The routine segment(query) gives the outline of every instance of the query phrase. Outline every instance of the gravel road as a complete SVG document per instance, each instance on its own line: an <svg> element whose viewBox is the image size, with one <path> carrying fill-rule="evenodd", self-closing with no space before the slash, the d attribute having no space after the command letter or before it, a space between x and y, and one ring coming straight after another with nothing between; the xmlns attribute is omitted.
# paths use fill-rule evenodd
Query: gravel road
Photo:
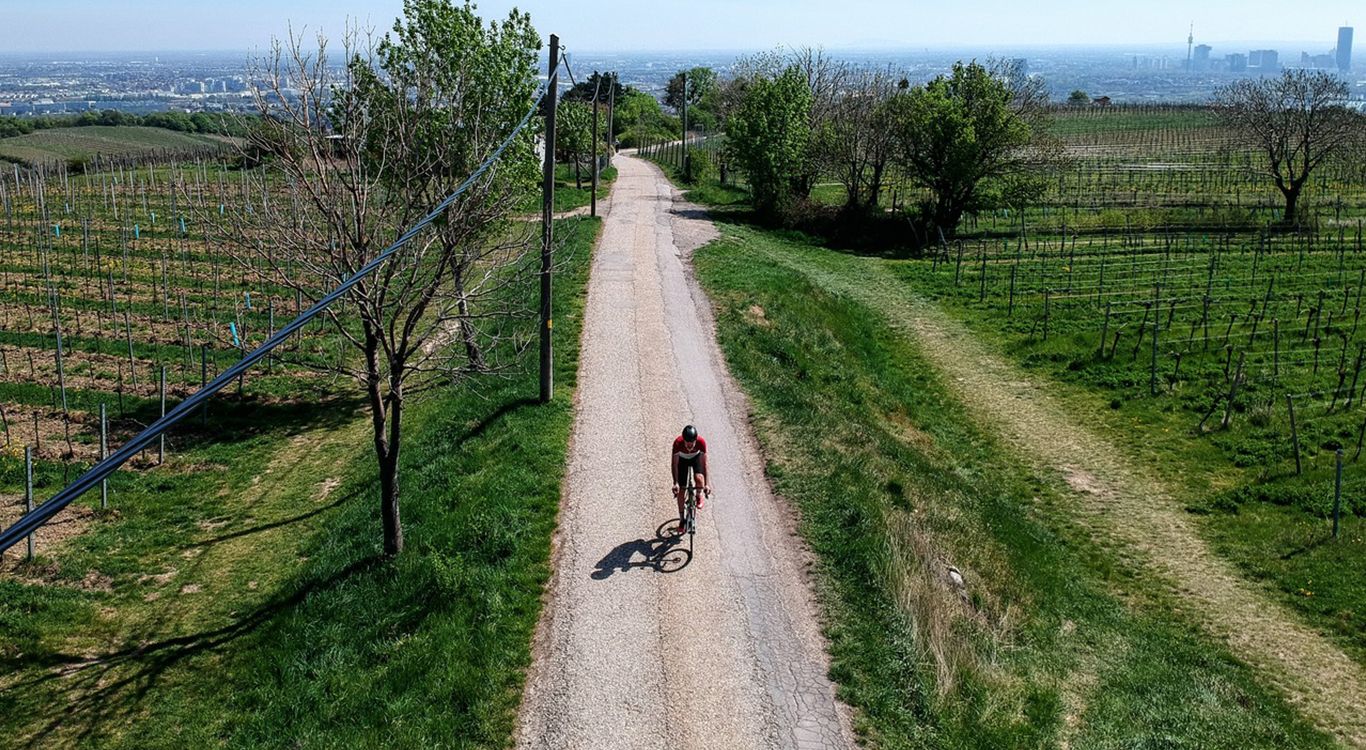
<svg viewBox="0 0 1366 750"><path fill-rule="evenodd" d="M540 626L519 723L518 748L662 749L835 748L855 746L847 709L836 701L806 571L808 556L795 535L792 511L770 492L748 423L743 398L727 372L715 340L709 305L692 278L687 262L690 252L716 235L699 210L685 203L655 166L622 154L615 159L619 172L595 257L588 296L575 423L555 555L556 569ZM686 422L696 424L709 445L714 495L700 513L693 547L665 532L676 516L667 465L672 439Z"/></svg>

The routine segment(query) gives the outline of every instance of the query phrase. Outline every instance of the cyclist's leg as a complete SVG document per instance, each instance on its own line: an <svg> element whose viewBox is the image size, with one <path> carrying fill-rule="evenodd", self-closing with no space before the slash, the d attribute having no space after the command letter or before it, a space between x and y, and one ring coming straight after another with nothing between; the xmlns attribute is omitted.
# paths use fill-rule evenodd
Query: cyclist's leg
<svg viewBox="0 0 1366 750"><path fill-rule="evenodd" d="M696 499L696 505L699 509L704 507L705 499L710 494L710 489L707 477L707 454L702 452L696 460L697 465L694 473L697 490Z"/></svg>
<svg viewBox="0 0 1366 750"><path fill-rule="evenodd" d="M678 485L679 489L675 495L678 511L678 517L680 520L684 518L684 509L688 469L686 461L680 460L678 467L677 474L674 478L674 483Z"/></svg>

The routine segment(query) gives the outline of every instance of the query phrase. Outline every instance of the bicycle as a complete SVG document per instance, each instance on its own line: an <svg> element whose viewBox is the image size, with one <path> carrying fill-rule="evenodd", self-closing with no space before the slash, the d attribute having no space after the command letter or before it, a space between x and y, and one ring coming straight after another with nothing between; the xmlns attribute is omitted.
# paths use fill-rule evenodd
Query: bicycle
<svg viewBox="0 0 1366 750"><path fill-rule="evenodd" d="M685 489L685 501L683 522L689 537L690 547L695 533L696 494L699 490L694 483L694 472L693 468L688 468Z"/></svg>

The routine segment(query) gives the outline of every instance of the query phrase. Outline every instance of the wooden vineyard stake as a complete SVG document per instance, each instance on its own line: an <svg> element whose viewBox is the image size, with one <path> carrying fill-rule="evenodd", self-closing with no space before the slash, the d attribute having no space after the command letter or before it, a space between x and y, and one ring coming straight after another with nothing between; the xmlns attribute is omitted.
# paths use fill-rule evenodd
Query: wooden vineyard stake
<svg viewBox="0 0 1366 750"><path fill-rule="evenodd" d="M1292 448L1296 467L1295 473L1298 477L1302 472L1302 467L1299 440L1292 396L1287 393L1286 400L1291 430L1292 442Z"/></svg>

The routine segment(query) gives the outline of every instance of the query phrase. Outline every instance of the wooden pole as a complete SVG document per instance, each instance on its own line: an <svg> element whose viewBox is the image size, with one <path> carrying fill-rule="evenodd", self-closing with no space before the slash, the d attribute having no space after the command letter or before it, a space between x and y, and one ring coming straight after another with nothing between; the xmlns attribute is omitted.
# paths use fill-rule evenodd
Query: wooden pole
<svg viewBox="0 0 1366 750"><path fill-rule="evenodd" d="M551 400L553 392L553 353L551 335L553 324L551 299L552 291L552 266L553 214L557 93L558 81L557 70L559 63L559 37L552 33L549 44L548 85L545 100L546 129L544 147L542 238L540 292L540 402L547 403Z"/></svg>
<svg viewBox="0 0 1366 750"><path fill-rule="evenodd" d="M107 409L105 403L100 403L100 460L103 461L108 457L108 432ZM105 479L101 481L101 509L107 509L108 505L108 480Z"/></svg>
<svg viewBox="0 0 1366 750"><path fill-rule="evenodd" d="M34 509L33 474L33 447L26 446L24 450L25 472L25 503L26 513L31 513ZM31 532L27 538L27 558L31 561L34 556L34 538Z"/></svg>
<svg viewBox="0 0 1366 750"><path fill-rule="evenodd" d="M682 132L681 145L682 149L680 163L684 176L685 181L690 181L691 175L689 160L689 155L687 149L688 123L687 101L688 97L688 85L687 70L682 72L681 128Z"/></svg>
<svg viewBox="0 0 1366 750"><path fill-rule="evenodd" d="M166 369L164 365L159 370L160 412L160 416L164 418L166 414ZM159 436L158 461L158 465L164 464L165 448L165 435L164 430Z"/></svg>
<svg viewBox="0 0 1366 750"><path fill-rule="evenodd" d="M1302 474L1302 467L1300 453L1300 448L1292 398L1290 394L1286 394L1286 399L1291 429L1292 435L1292 445L1296 467L1296 476Z"/></svg>
<svg viewBox="0 0 1366 750"><path fill-rule="evenodd" d="M1338 538L1339 534L1341 503L1343 462L1343 450L1340 448L1335 451L1335 460L1336 464L1335 475L1335 486L1333 514L1332 535L1334 539Z"/></svg>
<svg viewBox="0 0 1366 750"><path fill-rule="evenodd" d="M1151 334L1150 388L1150 395L1157 396L1157 364L1159 348L1159 344L1160 320L1155 320ZM1159 306L1159 315L1160 313L1160 301L1161 287L1159 284L1155 290L1155 304Z"/></svg>
<svg viewBox="0 0 1366 750"><path fill-rule="evenodd" d="M599 99L602 76L598 75L598 82L595 87L592 110L592 146L590 153L592 160L590 205L590 216L597 217L597 199L600 170L600 164L598 144L599 138L599 128L598 124L599 112Z"/></svg>

